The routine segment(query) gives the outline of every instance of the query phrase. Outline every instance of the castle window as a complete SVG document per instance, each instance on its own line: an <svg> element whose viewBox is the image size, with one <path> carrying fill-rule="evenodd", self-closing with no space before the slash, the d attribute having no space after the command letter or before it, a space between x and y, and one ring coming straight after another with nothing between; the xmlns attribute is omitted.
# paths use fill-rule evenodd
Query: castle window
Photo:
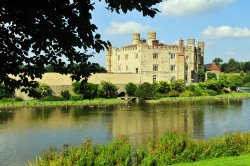
<svg viewBox="0 0 250 166"><path fill-rule="evenodd" d="M175 59L175 54L174 53L170 53L170 59Z"/></svg>
<svg viewBox="0 0 250 166"><path fill-rule="evenodd" d="M120 59L120 55L118 55L118 62Z"/></svg>
<svg viewBox="0 0 250 166"><path fill-rule="evenodd" d="M175 71L175 65L171 65L170 67L170 71Z"/></svg>
<svg viewBox="0 0 250 166"><path fill-rule="evenodd" d="M136 52L135 57L135 59L138 59L138 54Z"/></svg>
<svg viewBox="0 0 250 166"><path fill-rule="evenodd" d="M156 82L156 77L158 76L154 75L153 76L153 82Z"/></svg>
<svg viewBox="0 0 250 166"><path fill-rule="evenodd" d="M153 71L158 71L158 64L154 64L153 67Z"/></svg>
<svg viewBox="0 0 250 166"><path fill-rule="evenodd" d="M136 68L136 73L138 73L138 68Z"/></svg>
<svg viewBox="0 0 250 166"><path fill-rule="evenodd" d="M158 53L153 53L153 59L158 59Z"/></svg>
<svg viewBox="0 0 250 166"><path fill-rule="evenodd" d="M126 71L128 71L128 65L126 65Z"/></svg>
<svg viewBox="0 0 250 166"><path fill-rule="evenodd" d="M125 54L125 60L128 60L128 54Z"/></svg>

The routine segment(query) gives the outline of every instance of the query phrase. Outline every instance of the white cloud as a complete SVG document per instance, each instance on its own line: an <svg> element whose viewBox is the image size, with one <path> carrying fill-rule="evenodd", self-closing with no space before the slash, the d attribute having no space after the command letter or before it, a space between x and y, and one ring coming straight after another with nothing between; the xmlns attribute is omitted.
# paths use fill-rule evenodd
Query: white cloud
<svg viewBox="0 0 250 166"><path fill-rule="evenodd" d="M245 27L241 28L239 27L235 27L225 26L215 27L209 26L209 27L205 29L202 33L202 36L209 39L222 38L243 38L250 37L250 29Z"/></svg>
<svg viewBox="0 0 250 166"><path fill-rule="evenodd" d="M226 5L234 1L235 0L168 0L159 4L159 8L163 15L176 16L181 16L198 15L215 11L220 9Z"/></svg>
<svg viewBox="0 0 250 166"><path fill-rule="evenodd" d="M128 34L134 33L138 32L136 33L142 33L146 32L153 31L153 28L147 25L141 24L137 22L130 21L128 22L111 22L111 26L107 28L106 33L110 35Z"/></svg>

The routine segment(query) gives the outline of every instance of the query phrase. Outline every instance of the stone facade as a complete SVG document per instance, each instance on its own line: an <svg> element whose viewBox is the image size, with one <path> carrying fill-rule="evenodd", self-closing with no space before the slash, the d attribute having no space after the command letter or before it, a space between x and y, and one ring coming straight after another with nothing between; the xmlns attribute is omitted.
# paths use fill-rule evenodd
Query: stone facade
<svg viewBox="0 0 250 166"><path fill-rule="evenodd" d="M163 81L169 81L173 79L182 79L187 81L185 82L194 82L198 79L196 77L198 69L203 68L204 62L204 42L198 42L198 46L195 46L195 39L188 39L188 43L185 47L183 38L179 40L179 45L168 45L160 43L159 44L159 40L156 40L156 32L148 32L148 41L140 38L140 34L136 33L132 34L132 44L119 48L110 47L106 53L106 60L107 64L106 66L108 73L115 73L113 74L121 73L140 74L140 82L149 82L165 80Z"/></svg>

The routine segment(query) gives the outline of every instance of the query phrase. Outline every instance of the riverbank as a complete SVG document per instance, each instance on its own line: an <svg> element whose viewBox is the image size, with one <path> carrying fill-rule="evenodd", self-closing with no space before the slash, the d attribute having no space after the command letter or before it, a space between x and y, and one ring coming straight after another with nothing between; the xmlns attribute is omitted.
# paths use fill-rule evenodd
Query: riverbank
<svg viewBox="0 0 250 166"><path fill-rule="evenodd" d="M42 106L72 106L77 105L88 106L92 107L93 106L104 106L116 104L126 104L127 102L128 101L117 98L109 99L101 98L97 98L92 100L70 101L42 101L36 100L22 101L8 102L4 102L0 101L0 108L13 107ZM161 98L153 100L146 100L145 102L151 104L163 103L182 102L189 102L204 101L208 102L209 101L218 101L233 100L237 100L241 99L250 98L250 93L244 92L242 93L237 93L223 94L215 96L207 96L187 97L173 97Z"/></svg>
<svg viewBox="0 0 250 166"><path fill-rule="evenodd" d="M203 160L191 163L185 163L175 164L172 166L212 166L210 165L215 166L249 166L250 164L250 154L246 154L248 155L237 156L229 157L216 158L216 159Z"/></svg>
<svg viewBox="0 0 250 166"><path fill-rule="evenodd" d="M134 147L130 144L127 138L123 136L106 145L93 145L92 141L88 140L80 146L71 146L67 145L63 147L61 151L57 151L55 148L51 148L40 156L35 162L29 164L30 166L37 165L35 166L44 165L170 165L180 163L194 163L198 161L230 156L238 156L250 154L250 133L232 133L221 137L204 140L197 140L172 133L169 133L165 135L155 143L149 141L148 145L143 145ZM224 162L231 159L224 158ZM249 161L249 157L245 160Z"/></svg>

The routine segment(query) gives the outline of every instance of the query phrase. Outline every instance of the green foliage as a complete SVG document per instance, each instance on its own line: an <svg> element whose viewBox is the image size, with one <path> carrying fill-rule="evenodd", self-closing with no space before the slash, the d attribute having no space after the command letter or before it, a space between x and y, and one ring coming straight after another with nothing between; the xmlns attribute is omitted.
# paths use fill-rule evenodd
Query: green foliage
<svg viewBox="0 0 250 166"><path fill-rule="evenodd" d="M117 91L119 88L115 85L110 82L104 81L103 80L99 86L98 91L98 95L99 97L108 98L114 98L118 96L118 92Z"/></svg>
<svg viewBox="0 0 250 166"><path fill-rule="evenodd" d="M174 90L170 90L167 94L168 97L178 97L180 95L178 91Z"/></svg>
<svg viewBox="0 0 250 166"><path fill-rule="evenodd" d="M215 79L211 80L210 80L206 82L206 89L211 89L220 93L222 89L221 83L217 80L213 80Z"/></svg>
<svg viewBox="0 0 250 166"><path fill-rule="evenodd" d="M0 99L5 98L11 97L13 94L13 92L3 84L0 84Z"/></svg>
<svg viewBox="0 0 250 166"><path fill-rule="evenodd" d="M156 87L154 85L147 82L142 83L144 84L139 85L139 86L135 94L135 96L141 99L146 100L150 99L151 98L155 97L156 91Z"/></svg>
<svg viewBox="0 0 250 166"><path fill-rule="evenodd" d="M88 140L83 144L79 146L64 146L59 153L56 148L52 147L41 155L34 163L30 163L30 166L34 165L38 166L49 165L96 165L100 166L109 165L168 165L186 162L192 162L200 160L230 156L236 156L248 153L250 153L250 133L242 134L238 133L228 134L222 137L204 140L197 140L189 138L185 136L181 136L174 133L168 133L154 143L150 140L147 145L133 147L129 144L128 139L123 136L112 142L106 145L98 145L94 146L91 140Z"/></svg>
<svg viewBox="0 0 250 166"><path fill-rule="evenodd" d="M46 84L42 83L41 83L37 86L39 87L37 87L30 92L29 95L31 97L36 98L38 99L43 98L47 96L52 96L53 94L53 92L50 86Z"/></svg>
<svg viewBox="0 0 250 166"><path fill-rule="evenodd" d="M96 53L98 53L108 47L110 43L102 40L101 35L96 32L98 28L93 22L93 18L92 13L95 8L94 3L89 0L76 0L72 1L66 0L55 1L47 0L28 1L24 3L19 3L19 0L1 1L1 8L0 12L1 20L0 32L1 36L0 50L1 54L1 63L0 82L11 87L16 88L34 87L36 84L35 78L41 78L46 71L45 67L50 65L54 72L65 74L71 74L72 80L78 81L82 79L87 79L91 73L99 72L96 65L91 64L88 59ZM153 17L159 12L154 6L163 0L146 1L142 0L132 1L119 1L107 0L103 2L106 9L113 12L120 13L126 13L133 10L140 12L144 16L148 16ZM12 75L20 77L14 80ZM29 54L37 55L31 57Z"/></svg>
<svg viewBox="0 0 250 166"><path fill-rule="evenodd" d="M180 93L184 92L186 88L185 81L183 80L172 80L170 83L170 90L173 91L178 91L176 92Z"/></svg>
<svg viewBox="0 0 250 166"><path fill-rule="evenodd" d="M135 93L137 89L137 87L134 83L130 82L131 83L128 83L125 87L126 92L128 96L135 96Z"/></svg>
<svg viewBox="0 0 250 166"><path fill-rule="evenodd" d="M185 90L184 92L180 94L180 97L191 97L196 96L194 92L189 90Z"/></svg>
<svg viewBox="0 0 250 166"><path fill-rule="evenodd" d="M217 78L216 74L212 72L208 72L207 75L207 80L217 79Z"/></svg>
<svg viewBox="0 0 250 166"><path fill-rule="evenodd" d="M77 94L81 94L84 99L91 99L97 97L98 89L98 85L92 83L82 82L74 82L72 83L73 89L73 91Z"/></svg>
<svg viewBox="0 0 250 166"><path fill-rule="evenodd" d="M83 99L83 98L81 94L72 94L74 95L70 95L70 100L73 101L78 101Z"/></svg>
<svg viewBox="0 0 250 166"><path fill-rule="evenodd" d="M46 96L40 99L38 100L45 101L64 101L64 98L60 96Z"/></svg>
<svg viewBox="0 0 250 166"><path fill-rule="evenodd" d="M60 94L63 98L65 100L69 100L70 99L70 95L69 90L62 90Z"/></svg>
<svg viewBox="0 0 250 166"><path fill-rule="evenodd" d="M250 87L250 82L246 83L242 86L246 87Z"/></svg>
<svg viewBox="0 0 250 166"><path fill-rule="evenodd" d="M248 72L244 75L243 80L243 84L250 82L250 72Z"/></svg>
<svg viewBox="0 0 250 166"><path fill-rule="evenodd" d="M204 69L199 69L197 74L198 76L198 82L204 82L205 80L205 73Z"/></svg>
<svg viewBox="0 0 250 166"><path fill-rule="evenodd" d="M244 72L250 72L250 61L243 63L243 67L242 68Z"/></svg>
<svg viewBox="0 0 250 166"><path fill-rule="evenodd" d="M168 82L164 81L160 81L156 84L157 90L157 92L161 94L167 94L170 90L170 84Z"/></svg>
<svg viewBox="0 0 250 166"><path fill-rule="evenodd" d="M223 61L221 58L217 57L212 61L218 66L220 66L220 65Z"/></svg>
<svg viewBox="0 0 250 166"><path fill-rule="evenodd" d="M229 59L228 63L225 63L221 65L221 68L223 72L228 73L239 73L242 69L240 63L235 60L236 59L230 58L232 59Z"/></svg>
<svg viewBox="0 0 250 166"><path fill-rule="evenodd" d="M16 97L6 98L5 97L0 100L3 102L11 102L22 101L24 100L20 97Z"/></svg>

